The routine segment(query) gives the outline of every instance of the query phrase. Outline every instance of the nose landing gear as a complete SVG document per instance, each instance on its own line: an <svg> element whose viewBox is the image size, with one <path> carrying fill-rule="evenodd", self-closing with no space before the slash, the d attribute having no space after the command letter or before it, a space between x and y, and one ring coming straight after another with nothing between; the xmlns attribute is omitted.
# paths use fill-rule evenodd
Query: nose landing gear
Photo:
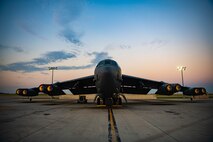
<svg viewBox="0 0 213 142"><path fill-rule="evenodd" d="M126 102L127 102L127 101L124 95L120 94L118 94L116 95L111 98L101 98L100 96L96 96L94 100L95 101L93 102L98 101L96 102L97 104L98 105L104 105L112 107L110 106L115 105L122 105L122 96Z"/></svg>

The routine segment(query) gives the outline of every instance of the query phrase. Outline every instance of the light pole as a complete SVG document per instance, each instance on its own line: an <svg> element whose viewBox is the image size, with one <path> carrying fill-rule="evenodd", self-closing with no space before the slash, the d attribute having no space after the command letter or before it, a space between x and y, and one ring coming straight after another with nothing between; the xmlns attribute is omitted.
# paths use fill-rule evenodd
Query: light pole
<svg viewBox="0 0 213 142"><path fill-rule="evenodd" d="M178 68L177 66L177 70L181 71L182 84L183 87L184 85L183 70L184 72L186 70L186 67L182 66L179 66Z"/></svg>
<svg viewBox="0 0 213 142"><path fill-rule="evenodd" d="M57 70L57 67L48 67L49 70L52 70L52 85L53 83L54 70Z"/></svg>

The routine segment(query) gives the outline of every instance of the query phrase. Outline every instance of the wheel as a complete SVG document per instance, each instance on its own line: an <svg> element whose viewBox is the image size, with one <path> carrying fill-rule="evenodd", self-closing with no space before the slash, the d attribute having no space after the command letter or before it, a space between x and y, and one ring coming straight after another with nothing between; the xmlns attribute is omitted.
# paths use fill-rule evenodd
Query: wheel
<svg viewBox="0 0 213 142"><path fill-rule="evenodd" d="M105 99L103 97L103 105L107 104L105 103Z"/></svg>
<svg viewBox="0 0 213 142"><path fill-rule="evenodd" d="M97 98L97 105L100 105L100 98Z"/></svg>
<svg viewBox="0 0 213 142"><path fill-rule="evenodd" d="M118 98L118 104L121 105L122 105L122 99L120 98Z"/></svg>

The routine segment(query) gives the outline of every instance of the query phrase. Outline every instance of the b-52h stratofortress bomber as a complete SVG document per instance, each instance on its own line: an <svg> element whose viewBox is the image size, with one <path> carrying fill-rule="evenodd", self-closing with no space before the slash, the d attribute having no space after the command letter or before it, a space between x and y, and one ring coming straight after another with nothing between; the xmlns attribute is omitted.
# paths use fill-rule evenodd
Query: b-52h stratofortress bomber
<svg viewBox="0 0 213 142"><path fill-rule="evenodd" d="M177 83L168 83L161 81L157 81L126 75L122 74L119 66L116 61L110 59L106 59L99 62L96 67L93 75L75 79L62 82L58 82L53 84L42 84L38 87L33 88L29 89L17 89L16 92L17 95L28 97L37 96L41 92L53 96L65 95L65 92L63 90L69 89L73 95L92 94L97 94L95 99L98 105L101 104L105 104L110 106L114 104L122 104L122 97L126 97L122 94L147 94L152 89L156 89L155 94L164 95L172 95L177 92L183 92L184 95L194 96L206 94L207 93L205 88L197 87L194 88L182 86Z"/></svg>

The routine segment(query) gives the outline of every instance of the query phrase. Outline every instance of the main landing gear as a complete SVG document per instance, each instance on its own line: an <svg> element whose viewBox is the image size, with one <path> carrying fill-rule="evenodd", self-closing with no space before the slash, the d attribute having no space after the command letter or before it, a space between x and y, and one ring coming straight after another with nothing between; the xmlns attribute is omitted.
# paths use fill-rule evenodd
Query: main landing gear
<svg viewBox="0 0 213 142"><path fill-rule="evenodd" d="M29 101L32 102L32 97L28 97Z"/></svg>
<svg viewBox="0 0 213 142"><path fill-rule="evenodd" d="M122 105L122 98L121 97L115 98L102 98L98 97L97 100L97 105L105 105L109 106L116 105Z"/></svg>

